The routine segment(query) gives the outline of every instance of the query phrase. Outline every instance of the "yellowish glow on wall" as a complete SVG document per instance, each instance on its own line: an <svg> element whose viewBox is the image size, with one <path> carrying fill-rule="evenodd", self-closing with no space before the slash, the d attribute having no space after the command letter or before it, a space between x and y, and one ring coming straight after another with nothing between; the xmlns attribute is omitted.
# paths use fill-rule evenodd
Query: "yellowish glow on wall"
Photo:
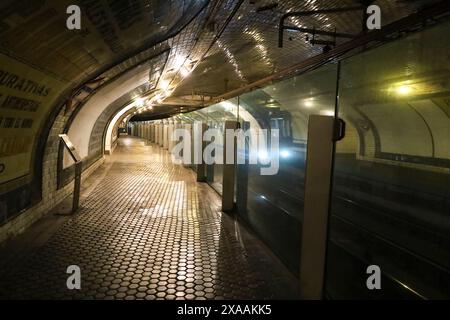
<svg viewBox="0 0 450 320"><path fill-rule="evenodd" d="M308 99L304 101L304 106L308 108L312 108L314 105L314 103L312 99Z"/></svg>
<svg viewBox="0 0 450 320"><path fill-rule="evenodd" d="M412 90L411 86L405 85L401 85L403 86L400 86L396 88L396 92L400 95L406 95L411 94L413 90Z"/></svg>
<svg viewBox="0 0 450 320"><path fill-rule="evenodd" d="M143 106L144 104L144 100L141 98L137 98L135 101L135 105L139 107Z"/></svg>
<svg viewBox="0 0 450 320"><path fill-rule="evenodd" d="M335 114L334 115L334 110L323 110L319 113L322 115L329 116L334 116Z"/></svg>

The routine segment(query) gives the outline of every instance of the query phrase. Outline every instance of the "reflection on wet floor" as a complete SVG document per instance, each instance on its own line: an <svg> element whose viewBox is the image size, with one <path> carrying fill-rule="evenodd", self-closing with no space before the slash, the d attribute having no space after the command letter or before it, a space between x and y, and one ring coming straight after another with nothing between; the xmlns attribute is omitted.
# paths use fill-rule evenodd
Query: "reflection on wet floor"
<svg viewBox="0 0 450 320"><path fill-rule="evenodd" d="M85 181L80 211L75 216L65 217L49 216L18 238L8 243L2 252L14 250L28 253L16 258L7 257L0 273L0 298L88 299L250 299L295 298L296 280L258 240L231 217L220 212L220 198L207 184L196 182L192 170L171 163L167 152L156 146L146 146L143 140L129 137L120 138L118 147L112 156L108 157L104 165ZM66 270L69 265L78 265L81 269L81 290L68 290L66 284L67 276Z"/></svg>

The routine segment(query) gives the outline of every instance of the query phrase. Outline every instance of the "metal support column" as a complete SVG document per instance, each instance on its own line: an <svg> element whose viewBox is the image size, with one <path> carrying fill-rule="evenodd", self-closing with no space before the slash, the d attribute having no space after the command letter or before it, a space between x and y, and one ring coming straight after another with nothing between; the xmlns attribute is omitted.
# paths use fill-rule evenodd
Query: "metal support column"
<svg viewBox="0 0 450 320"><path fill-rule="evenodd" d="M235 121L225 121L225 128L223 158L223 172L222 195L222 211L227 212L231 212L234 208L235 180L236 164L236 159L237 141L227 141L226 136L226 131L230 129L234 131L239 127L239 123ZM232 142L232 147L229 151L233 153L231 155L227 155L228 143ZM233 159L232 163L228 163L231 161L226 161L228 157L228 160Z"/></svg>
<svg viewBox="0 0 450 320"><path fill-rule="evenodd" d="M78 210L79 206L79 202L81 189L81 183L82 165L82 161L79 161L75 163L75 170L74 185L73 198L72 209L72 213L74 213Z"/></svg>
<svg viewBox="0 0 450 320"><path fill-rule="evenodd" d="M300 295L302 299L323 299L323 294L326 254L328 223L329 207L332 173L332 167L334 148L334 142L342 138L344 131L344 123L341 121L336 121L334 117L317 115L313 115L309 117L306 168L305 180L304 211L302 227L300 262ZM336 129L339 129L338 137L336 137Z"/></svg>

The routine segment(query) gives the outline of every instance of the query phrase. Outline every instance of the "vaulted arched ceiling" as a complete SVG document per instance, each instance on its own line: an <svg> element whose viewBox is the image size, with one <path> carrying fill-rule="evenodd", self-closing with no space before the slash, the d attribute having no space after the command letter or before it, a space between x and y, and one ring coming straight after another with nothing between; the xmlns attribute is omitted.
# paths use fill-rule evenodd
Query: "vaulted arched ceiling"
<svg viewBox="0 0 450 320"><path fill-rule="evenodd" d="M98 145L93 136L100 137L110 119L138 95L154 103L153 110L146 110L138 116L145 118L153 118L205 105L215 97L300 62L323 51L323 45L313 45L309 36L297 31L286 31L284 48L278 48L278 23L283 14L294 11L308 11L328 8L361 6L360 0L96 0L3 0L0 4L0 102L5 106L0 110L1 122L0 128L1 164L5 168L0 177L0 193L33 183L40 188L39 172L46 144L54 133L69 132L85 154L89 154L89 146ZM362 32L362 9L344 13L311 15L307 17L287 19L287 23L293 27L315 29L357 35ZM378 0L373 2L383 8L382 25L389 24L436 0ZM81 30L68 30L66 26L67 6L76 4L81 8ZM338 44L348 41L348 37L334 39L330 36L320 39Z"/></svg>

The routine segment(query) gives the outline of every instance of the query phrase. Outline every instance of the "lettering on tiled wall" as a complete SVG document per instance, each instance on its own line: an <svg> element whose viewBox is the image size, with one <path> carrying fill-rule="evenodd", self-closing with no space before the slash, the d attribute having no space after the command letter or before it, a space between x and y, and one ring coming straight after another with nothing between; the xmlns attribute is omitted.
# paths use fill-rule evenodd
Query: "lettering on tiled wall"
<svg viewBox="0 0 450 320"><path fill-rule="evenodd" d="M0 138L0 157L5 157L23 153L25 153L30 150L29 149L31 145L32 139L29 137L4 137Z"/></svg>
<svg viewBox="0 0 450 320"><path fill-rule="evenodd" d="M25 63L16 60L5 54L0 54L0 162L3 166L0 175L0 184L5 183L26 176L31 172L33 157L33 147L39 136L39 131L48 114L49 109L54 103L65 83ZM12 189L17 187L17 183L11 185Z"/></svg>

